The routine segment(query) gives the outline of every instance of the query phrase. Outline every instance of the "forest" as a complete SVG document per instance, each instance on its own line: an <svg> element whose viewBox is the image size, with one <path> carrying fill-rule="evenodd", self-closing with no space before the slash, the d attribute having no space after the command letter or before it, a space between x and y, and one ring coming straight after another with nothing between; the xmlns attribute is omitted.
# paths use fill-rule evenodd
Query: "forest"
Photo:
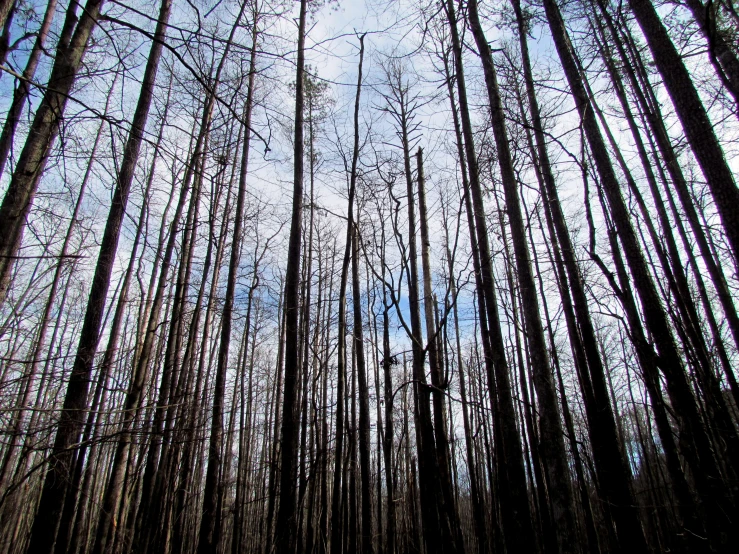
<svg viewBox="0 0 739 554"><path fill-rule="evenodd" d="M0 0L0 550L0 554L564 554L735 553L739 542L739 3L730 0L105 0Z"/></svg>

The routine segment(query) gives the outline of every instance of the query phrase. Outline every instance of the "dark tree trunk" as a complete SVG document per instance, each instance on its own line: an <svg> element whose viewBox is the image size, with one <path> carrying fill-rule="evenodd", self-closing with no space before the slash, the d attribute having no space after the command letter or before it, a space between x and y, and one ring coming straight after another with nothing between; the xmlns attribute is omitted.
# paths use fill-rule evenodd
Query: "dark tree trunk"
<svg viewBox="0 0 739 554"><path fill-rule="evenodd" d="M162 0L155 36L147 63L139 99L118 177L93 279L75 361L66 393L58 431L55 440L50 470L47 474L44 486L44 490L34 522L28 552L48 552L53 544L62 513L67 483L71 478L72 469L71 458L74 452L72 448L83 428L91 371L101 332L102 319L122 223L151 104L162 47L162 38L166 30L171 4L170 0ZM76 66L65 67L73 73L78 67L101 4L91 6L92 13L85 12L72 40L71 48L80 49L79 55L71 51L61 57L78 55ZM61 102L58 108L62 113L66 96L50 102ZM63 74L71 89L75 77L70 78ZM48 148L54 138L50 133ZM50 523L54 531L49 533ZM32 186L37 186L38 177Z"/></svg>
<svg viewBox="0 0 739 554"><path fill-rule="evenodd" d="M647 0L629 0L629 4L649 45L654 60L673 103L689 143L705 177L712 194L736 262L739 262L739 212L736 208L739 203L739 190L707 113L688 72L657 14L653 4Z"/></svg>
<svg viewBox="0 0 739 554"><path fill-rule="evenodd" d="M292 554L296 544L297 519L296 521L297 421L296 402L299 372L299 305L301 242L303 194L304 154L304 84L305 58L304 53L307 0L301 0L298 34L296 84L293 191L292 212L284 290L285 330L285 367L281 432L280 495L276 524L275 547L277 554Z"/></svg>
<svg viewBox="0 0 739 554"><path fill-rule="evenodd" d="M336 431L334 472L332 489L331 530L331 554L337 554L342 551L341 496L343 468L342 464L344 433L344 422L346 414L344 410L344 394L346 387L346 364L347 360L346 343L346 293L352 249L352 237L355 232L354 211L359 153L359 112L362 77L362 68L364 48L364 34L360 38L360 58L354 108L354 139L350 172L350 180L347 209L347 223L339 289L338 326L337 392L336 413Z"/></svg>
<svg viewBox="0 0 739 554"><path fill-rule="evenodd" d="M512 551L536 552L535 540L529 504L521 441L516 424L509 370L505 357L505 351L498 312L484 203L468 105L462 58L462 50L452 1L443 3L451 32L463 135L474 216L480 272L478 296L480 318L485 311L487 326L487 341L483 334L483 344L489 340L485 356L491 405L494 411L496 443L501 449L496 458L503 476L500 480L500 496L504 534L507 548Z"/></svg>
<svg viewBox="0 0 739 554"><path fill-rule="evenodd" d="M198 547L198 554L214 554L220 545L220 526L216 524L218 519L217 509L220 499L220 477L223 436L223 403L225 391L225 383L228 361L236 283L242 244L244 211L251 131L255 70L257 31L258 21L256 16L252 22L252 45L250 57L246 104L244 111L244 135L234 224L225 299L221 319L221 337L218 353L212 413L211 433L208 451L208 468L206 474ZM241 15L247 3L243 2L237 21L241 19Z"/></svg>
<svg viewBox="0 0 739 554"><path fill-rule="evenodd" d="M630 473L619 447L615 423L611 409L605 379L605 373L598 352L592 325L588 317L578 317L591 375L594 397L599 407L593 406L589 430L596 460L596 468L600 487L609 503L616 528L620 547L623 551L646 552L647 547L632 491ZM610 210L618 212L619 230L629 238L632 249L630 256L643 261L620 191L618 183L579 72L576 60L558 7L554 0L545 0L544 4L552 35L582 122L589 143L596 161L596 168L609 198ZM658 300L646 268L642 266L644 286L654 294L650 298L661 312ZM575 306L584 311L587 301L573 288ZM663 316L660 323L667 326Z"/></svg>
<svg viewBox="0 0 739 554"><path fill-rule="evenodd" d="M719 28L717 18L718 6L711 0L706 5L700 0L685 0L686 5L692 14L708 44L708 54L718 76L735 101L739 111L739 59L732 49L730 44Z"/></svg>
<svg viewBox="0 0 739 554"><path fill-rule="evenodd" d="M476 0L472 0L469 5L471 29L481 56L490 105L492 121L513 244L517 275L524 313L524 320L539 407L539 440L548 481L551 508L559 552L573 552L577 550L574 522L572 515L573 509L571 486L562 430L552 373L547 354L546 343L540 317L536 289L533 277L518 194L518 186L516 180L492 55L478 17ZM514 8L520 20L520 5L514 0Z"/></svg>
<svg viewBox="0 0 739 554"><path fill-rule="evenodd" d="M24 226L53 144L57 136L69 94L73 86L91 35L96 25L105 0L88 0L78 21L77 13L78 1L73 0L67 8L66 18L46 91L36 113L0 209L0 306L4 303L16 258L21 244ZM59 452L71 443L64 436L73 432L65 422L59 426L65 431L60 433ZM71 400L65 410L74 410L85 403L81 396ZM51 534L45 531L42 544L35 541L42 540L36 532L34 542L45 549ZM47 522L56 520L51 511L40 513ZM5 18L2 13L4 6L0 6L0 15L3 25ZM56 466L61 468L64 462L60 459ZM50 488L47 497L53 492Z"/></svg>
<svg viewBox="0 0 739 554"><path fill-rule="evenodd" d="M416 154L420 235L421 239L421 248L424 312L427 336L427 348L431 380L433 388L434 424L437 463L439 468L439 478L443 504L440 508L440 516L445 519L444 529L448 529L452 532L448 540L453 541L458 552L464 553L464 544L461 532L461 524L457 511L450 472L451 467L445 405L443 392L448 384L442 378L441 355L438 347L440 330L435 323L435 306L431 278L430 253L430 235L429 235L422 150L419 148Z"/></svg>
<svg viewBox="0 0 739 554"><path fill-rule="evenodd" d="M57 0L49 0L41 25L37 33L36 40L29 56L22 74L23 78L18 80L17 86L13 93L12 101L7 113L0 138L0 177L3 174L14 139L17 126L30 91L29 82L33 80L44 49L56 8Z"/></svg>
<svg viewBox="0 0 739 554"><path fill-rule="evenodd" d="M449 250L449 239L447 236L447 254L450 277L450 291L454 302L453 307L458 369L460 381L460 390L463 412L463 423L465 431L465 440L472 506L476 534L478 554L485 554L488 549L487 527L483 510L484 502L477 474L469 411L466 398L463 363L459 338L459 326L456 300L457 296L453 265L453 259ZM476 235L469 191L469 182L461 129L455 99L453 83L449 61L449 52L444 52L444 69L455 134L457 154L459 160L468 230L473 253L473 265L477 290L482 290ZM484 328L483 334L487 337L487 327L484 309L480 309L480 326ZM485 337L483 345L489 345L489 341Z"/></svg>
<svg viewBox="0 0 739 554"><path fill-rule="evenodd" d="M358 433L361 491L361 554L373 554L373 522L371 500L372 499L370 450L371 446L370 433L369 394L364 349L364 338L362 326L361 293L359 278L359 232L355 224L352 243L352 288L354 320L353 347L355 353L358 385L359 405L359 426ZM364 53L361 49L360 56Z"/></svg>

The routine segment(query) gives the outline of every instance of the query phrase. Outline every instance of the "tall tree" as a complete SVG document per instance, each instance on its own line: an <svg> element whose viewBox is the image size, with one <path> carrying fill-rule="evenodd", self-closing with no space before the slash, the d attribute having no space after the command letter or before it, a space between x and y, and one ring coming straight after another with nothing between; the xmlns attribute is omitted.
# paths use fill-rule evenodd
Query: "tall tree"
<svg viewBox="0 0 739 554"><path fill-rule="evenodd" d="M216 512L220 503L219 491L221 487L218 481L221 477L221 460L223 444L223 407L226 373L228 363L235 292L242 243L246 194L246 188L251 132L251 124L254 101L254 90L259 16L256 6L252 11L252 38L248 74L248 81L243 118L243 140L237 197L225 298L221 319L221 338L218 353L212 413L211 433L208 451L208 466L206 474L202 516L200 526L198 554L210 554L215 552L220 542L220 530L217 524L219 518Z"/></svg>
<svg viewBox="0 0 739 554"><path fill-rule="evenodd" d="M37 32L35 42L27 61L22 76L13 92L12 102L8 110L0 138L0 177L4 172L15 136L15 132L30 91L30 82L34 79L37 67L40 61L54 16L57 3L57 0L49 0L42 22Z"/></svg>
<svg viewBox="0 0 739 554"><path fill-rule="evenodd" d="M704 4L701 0L684 0L687 6L693 16L708 44L708 55L718 77L732 96L737 104L737 110L739 110L739 58L731 47L731 40L720 26L719 21L719 3L711 0Z"/></svg>
<svg viewBox="0 0 739 554"><path fill-rule="evenodd" d="M536 547L528 496L521 441L517 426L509 372L498 311L498 303L495 287L489 236L478 162L469 110L462 55L462 48L453 1L449 0L443 4L450 30L462 129L474 219L477 246L479 263L479 275L477 297L479 314L486 313L486 330L481 323L482 336L491 405L495 412L495 441L500 450L496 459L503 476L499 481L501 503L511 507L502 511L504 533L507 549L535 551Z"/></svg>
<svg viewBox="0 0 739 554"><path fill-rule="evenodd" d="M303 201L304 158L304 90L306 17L307 0L301 0L298 24L294 131L292 212L289 235L288 255L284 289L285 333L284 341L285 347L285 364L281 433L280 494L276 525L275 547L278 554L292 554L296 541L296 497L297 447L298 443L296 402L300 369L299 358L300 343L299 336L301 242Z"/></svg>
<svg viewBox="0 0 739 554"><path fill-rule="evenodd" d="M72 0L67 9L54 63L44 96L36 112L26 140L0 208L0 306L4 303L22 239L24 227L37 189L56 138L59 132L68 98L82 64L82 59L87 49L90 38L99 18L105 0L87 0L81 16L77 15L79 5L77 0ZM4 25L6 9L2 4L0 8L0 16ZM3 4L11 5L12 0L5 0Z"/></svg>
<svg viewBox="0 0 739 554"><path fill-rule="evenodd" d="M60 522L67 484L71 477L73 448L83 427L89 384L95 353L100 339L102 319L123 219L144 134L155 86L155 82L171 8L171 0L162 0L155 33L145 70L141 90L114 193L101 245L74 364L65 396L63 409L56 436L49 470L45 479L43 492L32 530L28 553L50 552ZM78 34L85 35L84 28L77 30L73 44L83 39ZM91 17L86 10L82 20ZM49 523L54 531L49 532Z"/></svg>
<svg viewBox="0 0 739 554"><path fill-rule="evenodd" d="M663 82L669 94L689 143L705 177L712 194L736 263L739 258L739 216L735 208L739 202L739 190L711 122L685 65L671 40L654 7L653 3L647 0L629 0L629 4L647 41L655 63L662 77Z"/></svg>
<svg viewBox="0 0 739 554"><path fill-rule="evenodd" d="M353 236L356 232L355 215L355 202L358 173L360 129L359 128L359 118L364 48L364 35L360 35L360 56L353 114L353 145L351 163L349 170L349 185L347 205L347 218L344 251L339 284L337 386L336 420L335 427L336 431L334 472L332 488L331 519L331 554L340 553L342 546L342 522L340 505L342 478L344 472L343 455L344 428L348 413L344 411L344 400L346 385L347 348L346 343L347 324L346 317L346 292L352 254ZM358 318L361 326L361 313L355 313L355 326Z"/></svg>
<svg viewBox="0 0 739 554"><path fill-rule="evenodd" d="M524 313L524 319L539 408L539 439L545 468L547 472L551 507L559 552L572 552L577 551L571 486L562 428L551 366L549 362L524 226L516 180L496 73L490 48L480 23L476 0L471 0L469 4L470 24L482 61L504 193L513 242L516 270ZM520 5L514 0L514 9L520 17Z"/></svg>

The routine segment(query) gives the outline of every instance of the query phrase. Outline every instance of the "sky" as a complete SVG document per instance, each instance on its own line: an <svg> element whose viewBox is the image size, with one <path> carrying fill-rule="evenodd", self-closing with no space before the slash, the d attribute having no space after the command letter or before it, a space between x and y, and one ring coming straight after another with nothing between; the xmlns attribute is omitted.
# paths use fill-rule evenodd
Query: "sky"
<svg viewBox="0 0 739 554"><path fill-rule="evenodd" d="M416 52L406 63L417 75L419 91L430 98L442 92L430 57L421 50L424 19L418 7L426 2L375 0L329 2L310 15L306 58L315 75L329 83L335 118L326 124L320 146L325 154L325 166L319 177L319 204L337 214L346 213L346 176L336 155L337 146L350 146L352 130L351 112L354 100L358 62L358 34L367 33L360 125L364 143L369 132L392 138L392 129L378 108L383 104L378 92L382 89L380 63L385 55L401 56ZM63 133L58 142L70 154L51 167L41 186L38 207L50 210L50 215L39 218L39 230L50 234L62 227L59 219L72 203L94 138L101 122L85 108L89 105L100 111L109 99L112 120L102 128L113 137L103 139L100 151L101 163L96 166L84 213L86 236L79 238L83 245L98 242L114 180L115 152L119 150L133 112L142 66L150 45L135 34L113 28L111 42L99 31L96 47L87 60L93 73L80 81L74 97L85 103L69 102L69 132ZM255 114L259 132L271 138L271 151L265 155L263 145L254 140L248 184L251 195L271 204L271 216L265 216L264 226L273 226L287 214L292 187L291 130L293 111L290 84L294 79L295 32L298 3L287 0L281 6L292 11L292 17L269 21L271 37L265 47L285 57L263 56L259 61L266 77L259 82L261 103ZM581 179L566 150L579 153L577 123L546 31L540 24L533 29L530 43L538 75L544 75L541 101L544 108L558 115L552 122L552 136L562 143L551 145L562 196L580 246L588 239L583 230ZM442 260L439 193L456 184L456 164L448 105L443 95L428 101L418 112L422 130L419 142L425 152L436 260ZM181 95L174 99L166 149L173 161L158 164L158 193L152 205L155 216L161 213L168 198L167 181L182 171L181 159L187 155L187 131L196 112L187 93L187 71L181 71ZM466 50L465 67L476 122L484 133L485 97L475 54ZM195 3L203 17L203 25L208 28L220 18L219 30L225 35L234 6L210 0ZM181 39L180 26L193 30L194 10L185 1L175 0L172 36ZM613 101L602 95L619 142L631 161L634 155L622 123L613 109ZM732 166L739 170L739 156L733 155L737 127L732 120L721 124ZM126 2L119 4L108 3L106 10L151 29L151 21L125 8ZM114 79L108 70L118 62L110 57L114 44L131 70L117 79L112 93L107 92ZM0 78L0 111L5 111L14 81L6 74ZM712 68L696 57L689 60L698 77L710 80ZM154 113L165 103L160 89L147 132L150 139L156 134ZM11 56L11 63L21 70L30 40ZM486 37L499 48L506 37L489 26ZM141 4L131 0L127 3L153 16L157 11L156 3ZM284 242L275 241L275 262L284 258ZM675 140L682 140L680 126L668 115ZM57 33L66 2L62 0L53 26ZM36 80L44 82L50 66L46 59ZM119 260L125 260L130 245L124 242L119 249ZM16 39L25 32L20 18L12 36ZM129 211L133 212L141 201L134 190ZM362 152L362 164L372 163L369 147ZM29 4L41 15L43 2L30 0ZM602 80L593 80L598 92L605 88ZM85 263L94 263L95 257L92 247ZM8 183L8 171L0 183L1 192ZM131 219L125 225L130 240L132 225ZM150 147L142 159L142 166L147 165ZM725 115L714 107L717 122ZM662 92L665 109L669 112L669 102ZM401 298L401 309L407 309L407 299Z"/></svg>

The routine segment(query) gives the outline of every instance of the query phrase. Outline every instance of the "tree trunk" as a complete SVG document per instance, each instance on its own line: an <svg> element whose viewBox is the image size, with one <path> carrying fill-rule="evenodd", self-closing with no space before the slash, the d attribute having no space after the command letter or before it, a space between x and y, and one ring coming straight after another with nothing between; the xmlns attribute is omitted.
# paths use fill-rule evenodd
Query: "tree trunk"
<svg viewBox="0 0 739 554"><path fill-rule="evenodd" d="M67 10L64 26L46 91L36 113L0 209L0 306L4 303L15 262L21 243L26 220L52 147L58 133L68 97L82 63L82 58L87 48L90 36L96 25L105 0L88 0L78 21L77 14L77 0L72 0ZM49 512L44 515L46 521L53 521L54 517ZM44 535L44 545L48 543L50 532ZM0 5L0 15L5 22L2 12L5 8ZM73 410L77 399L68 407ZM63 440L58 446L64 447Z"/></svg>
<svg viewBox="0 0 739 554"><path fill-rule="evenodd" d="M739 202L739 192L732 171L728 165L712 124L688 72L657 14L652 2L645 0L629 0L629 5L640 26L652 52L653 58L673 103L689 143L706 179L722 221L728 242L734 255L735 263L739 262L739 212L735 209Z"/></svg>
<svg viewBox="0 0 739 554"><path fill-rule="evenodd" d="M218 353L212 415L211 433L208 451L208 469L206 473L198 548L198 554L214 554L220 544L220 529L216 524L216 509L219 499L219 478L223 438L222 433L223 401L231 335L232 317L238 268L241 251L244 211L250 142L255 73L256 49L258 17L254 17L252 24L252 45L250 57L246 104L244 112L244 136L237 199L225 300L221 320L221 338Z"/></svg>
<svg viewBox="0 0 739 554"><path fill-rule="evenodd" d="M359 425L358 434L360 465L361 495L361 554L374 554L373 539L371 496L370 434L369 393L367 379L367 373L364 350L364 338L362 326L361 293L359 278L359 233L356 223L353 230L352 251L352 288L354 320L353 347L355 353L358 385L359 405ZM360 59L363 53L363 48L360 52Z"/></svg>
<svg viewBox="0 0 739 554"><path fill-rule="evenodd" d="M468 106L462 59L462 49L456 25L453 3L450 1L443 3L451 32L463 134L477 237L478 254L480 266L480 284L483 288L478 287L478 300L481 314L486 311L487 331L489 346L485 355L491 406L494 410L496 426L496 442L501 448L497 460L504 475L500 480L501 505L507 507L502 511L504 532L507 548L512 551L536 551L520 437L517 428L508 366L505 357L505 352L493 279L492 262L482 190L479 179L479 170Z"/></svg>
<svg viewBox="0 0 739 554"><path fill-rule="evenodd" d="M598 353L595 338L589 319L577 317L582 332L586 331L583 341L588 357L595 401L599 404L590 427L600 486L609 502L616 527L620 548L625 551L646 552L647 547L631 489L631 475L619 447L617 434L604 377L605 373ZM545 0L544 4L552 35L582 122L589 143L596 161L596 166L604 188L607 192L612 211L618 212L619 232L628 237L632 249L628 257L643 261L620 191L618 183L579 72L559 9L553 0ZM661 309L646 268L641 266L645 289L649 289L653 293L649 298L661 314ZM573 290L575 305L586 305L586 300L581 297L578 303L579 291ZM666 322L662 318L661 323L666 326ZM599 425L594 427L597 420Z"/></svg>
<svg viewBox="0 0 739 554"><path fill-rule="evenodd" d="M438 347L440 329L436 327L434 300L431 279L430 254L430 240L426 199L422 150L420 146L416 154L419 214L419 222L421 241L424 315L428 342L426 348L429 359L429 365L433 391L432 398L434 409L434 428L442 498L443 504L440 508L440 516L446 520L445 527L450 529L451 535L448 540L453 541L458 552L464 553L464 544L461 532L461 525L455 503L450 472L451 467L445 405L443 392L449 384L442 380L441 356Z"/></svg>
<svg viewBox="0 0 739 554"><path fill-rule="evenodd" d="M162 46L162 39L166 30L171 4L170 0L162 0L155 36L147 63L140 95L126 147L101 245L77 352L65 398L51 462L52 469L47 474L42 497L31 534L29 552L49 552L57 532L49 533L48 528L50 521L55 531L58 527L66 491L66 484L70 477L71 468L72 445L76 442L84 424L84 410L87 403L89 381L95 355L100 337L103 312L106 300L121 227L151 104ZM94 22L86 7L80 26L89 20L90 30L78 27L71 44L86 44ZM78 66L85 48L82 48L77 61ZM60 102L62 111L66 97ZM73 77L69 82L69 88L73 83ZM70 66L69 71L77 70ZM98 4L93 10L100 9Z"/></svg>
<svg viewBox="0 0 739 554"><path fill-rule="evenodd" d="M717 14L718 9L713 0L709 0L706 5L700 0L685 0L686 5L692 14L708 44L708 52L709 58L716 71L717 75L733 98L739 110L739 59L736 55L718 27Z"/></svg>
<svg viewBox="0 0 739 554"><path fill-rule="evenodd" d="M577 548L574 524L572 494L563 436L552 373L547 354L545 340L539 312L536 289L533 278L518 194L518 188L513 168L502 105L491 51L481 27L477 11L477 0L472 0L469 5L471 28L481 56L490 105L493 128L513 243L517 274L524 313L524 319L539 407L540 445L549 483L549 496L559 552L575 552ZM514 0L514 6L520 19L520 8Z"/></svg>
<svg viewBox="0 0 739 554"><path fill-rule="evenodd" d="M276 524L275 548L277 554L292 554L296 543L296 515L297 425L296 400L299 371L299 304L302 213L303 197L304 149L303 129L304 125L304 76L305 66L304 53L307 0L301 0L300 8L298 36L296 82L294 160L292 212L284 290L285 330L285 366L281 436L280 496Z"/></svg>
<svg viewBox="0 0 739 554"><path fill-rule="evenodd" d="M8 110L0 138L0 177L3 174L14 139L17 126L30 91L28 82L34 79L37 67L44 49L56 8L57 0L49 0L46 9L41 25L37 33L36 40L29 56L22 74L23 78L18 80L17 86L13 93L12 102ZM11 2L14 0L1 0Z"/></svg>

